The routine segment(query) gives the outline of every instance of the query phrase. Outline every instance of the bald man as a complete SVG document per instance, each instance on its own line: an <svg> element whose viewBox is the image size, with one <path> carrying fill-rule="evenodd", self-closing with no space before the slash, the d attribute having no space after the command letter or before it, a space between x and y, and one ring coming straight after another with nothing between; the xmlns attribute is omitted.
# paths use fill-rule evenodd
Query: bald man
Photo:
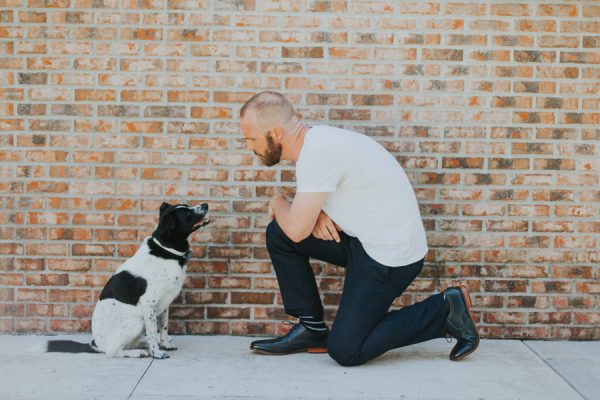
<svg viewBox="0 0 600 400"><path fill-rule="evenodd" d="M297 192L291 203L280 193L270 199L268 210L270 221L266 233L266 245L276 273L286 314L300 319L285 336L252 342L250 348L258 353L279 355L306 351L317 353L327 353L342 366L360 365L392 349L450 335L458 340L450 354L450 360L460 360L476 350L480 337L469 312L472 302L465 286L451 287L422 301L395 311L389 311L390 306L421 272L427 250L426 237L414 192L406 175L393 156L375 141L365 135L329 126L306 126L296 114L292 105L283 95L275 92L262 92L248 100L240 110L240 122L247 148L255 153L266 166L274 166L282 160L296 161ZM309 261L310 257L346 268L340 306L330 332L323 320L323 307Z"/></svg>

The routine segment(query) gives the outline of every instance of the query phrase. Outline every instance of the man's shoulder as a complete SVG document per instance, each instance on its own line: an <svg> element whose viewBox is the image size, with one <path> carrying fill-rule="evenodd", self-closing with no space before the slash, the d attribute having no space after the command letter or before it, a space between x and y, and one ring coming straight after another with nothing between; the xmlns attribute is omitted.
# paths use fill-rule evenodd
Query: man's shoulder
<svg viewBox="0 0 600 400"><path fill-rule="evenodd" d="M336 127L327 125L318 125L310 128L307 135L305 141L326 144L334 144L347 140L348 138L359 134L355 132L341 128Z"/></svg>
<svg viewBox="0 0 600 400"><path fill-rule="evenodd" d="M350 132L335 127L324 125L312 126L306 136L296 165L301 167L309 164L314 167L316 165L329 166L333 158L336 159L338 163L347 157L347 144L344 138L344 132Z"/></svg>
<svg viewBox="0 0 600 400"><path fill-rule="evenodd" d="M328 125L314 125L310 127L309 132L325 134L328 133L349 134L353 134L357 133L346 129L334 126Z"/></svg>
<svg viewBox="0 0 600 400"><path fill-rule="evenodd" d="M313 141L315 141L321 139L326 138L327 134L333 132L335 128L331 126L325 125L314 125L316 126L311 126L308 131L306 136L306 140Z"/></svg>
<svg viewBox="0 0 600 400"><path fill-rule="evenodd" d="M329 152L332 150L339 150L343 141L342 130L331 126L323 125L311 127L304 140L303 152L312 154L315 153Z"/></svg>

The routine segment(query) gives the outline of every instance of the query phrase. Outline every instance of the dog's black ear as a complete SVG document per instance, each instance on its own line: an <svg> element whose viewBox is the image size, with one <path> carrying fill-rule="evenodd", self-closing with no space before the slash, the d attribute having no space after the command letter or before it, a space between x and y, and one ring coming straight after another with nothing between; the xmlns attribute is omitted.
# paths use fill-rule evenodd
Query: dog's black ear
<svg viewBox="0 0 600 400"><path fill-rule="evenodd" d="M175 221L171 214L167 216L165 216L162 220L161 228L163 228L166 234L167 233L171 233L175 228Z"/></svg>
<svg viewBox="0 0 600 400"><path fill-rule="evenodd" d="M160 207L160 215L162 215L166 209L167 210L170 206L171 208L171 205L165 202L163 202Z"/></svg>
<svg viewBox="0 0 600 400"><path fill-rule="evenodd" d="M165 234L170 233L175 227L175 221L173 215L173 211L175 210L173 206L165 202L163 202L160 208L160 214L158 227L161 232Z"/></svg>

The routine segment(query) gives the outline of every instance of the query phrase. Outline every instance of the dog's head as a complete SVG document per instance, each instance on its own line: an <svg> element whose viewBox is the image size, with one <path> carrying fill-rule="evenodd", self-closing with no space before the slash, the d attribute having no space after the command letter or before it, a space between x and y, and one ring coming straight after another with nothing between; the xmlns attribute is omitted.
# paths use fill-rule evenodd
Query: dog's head
<svg viewBox="0 0 600 400"><path fill-rule="evenodd" d="M207 217L208 211L208 204L205 203L197 206L189 206L185 204L172 205L167 203L161 203L159 222L156 231L162 239L169 243L180 243L183 241L187 241L187 237L195 231L211 222Z"/></svg>

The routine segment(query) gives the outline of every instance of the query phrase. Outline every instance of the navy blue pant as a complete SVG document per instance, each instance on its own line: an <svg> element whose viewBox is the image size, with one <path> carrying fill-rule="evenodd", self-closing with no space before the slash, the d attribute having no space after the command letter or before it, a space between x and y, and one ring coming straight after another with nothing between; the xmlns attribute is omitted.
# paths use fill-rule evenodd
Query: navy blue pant
<svg viewBox="0 0 600 400"><path fill-rule="evenodd" d="M323 317L323 308L313 271L309 263L310 257L337 265L345 268L344 287L338 311L328 339L328 352L333 359L343 366L360 365L392 349L446 336L446 319L448 312L442 294L433 295L425 300L395 311L387 312L394 299L401 295L422 270L423 260L406 266L390 268L379 263L368 256L359 240L340 232L341 242L319 240L312 235L297 244L287 237L274 219L267 227L267 247L277 276L286 314L297 317L306 316Z"/></svg>

